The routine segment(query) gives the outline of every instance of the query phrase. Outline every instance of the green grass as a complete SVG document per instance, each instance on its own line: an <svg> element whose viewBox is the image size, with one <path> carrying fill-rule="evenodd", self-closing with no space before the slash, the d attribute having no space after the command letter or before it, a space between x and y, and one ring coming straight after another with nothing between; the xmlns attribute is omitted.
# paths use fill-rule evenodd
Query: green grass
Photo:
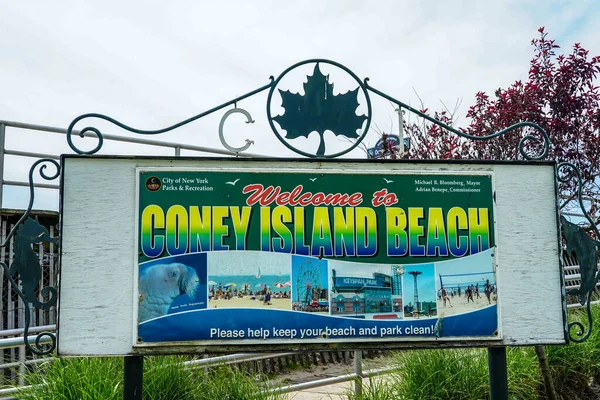
<svg viewBox="0 0 600 400"><path fill-rule="evenodd" d="M181 364L190 358L172 357L145 357L144 364L144 373L143 388L144 398L150 400L191 399L196 399L197 385L197 381L202 375L196 369L186 368Z"/></svg>
<svg viewBox="0 0 600 400"><path fill-rule="evenodd" d="M397 400L399 397L398 393L394 390L394 386L389 384L388 378L380 376L371 377L368 382L362 385L362 394L359 395L351 390L347 391L348 400Z"/></svg>
<svg viewBox="0 0 600 400"><path fill-rule="evenodd" d="M181 363L187 359L183 357L160 357L144 357L143 400L250 400L281 399L282 395L268 395L263 389L268 386L254 377L230 367L214 367L206 371L201 368L185 368ZM42 364L26 375L26 381L33 387L14 395L19 400L110 400L123 398L123 358L71 358L69 359L58 359Z"/></svg>
<svg viewBox="0 0 600 400"><path fill-rule="evenodd" d="M394 374L395 380L394 389L400 399L415 399L442 400L486 398L487 362L481 354L481 350L418 350L400 353L398 360L402 367Z"/></svg>
<svg viewBox="0 0 600 400"><path fill-rule="evenodd" d="M555 388L560 395L571 400L599 397L599 393L591 392L590 383L600 384L600 306L594 305L592 309L592 315L593 325L590 337L582 343L572 343L567 346L554 346L546 348L548 361L553 378ZM587 324L583 309L569 311L570 319L582 321L587 328ZM576 328L571 332L574 334Z"/></svg>
<svg viewBox="0 0 600 400"><path fill-rule="evenodd" d="M439 350L417 350L401 352L396 355L395 363L401 366L398 370L364 388L362 396L351 395L350 400L386 400L391 399L414 400L472 400L489 398L489 383L487 349L441 349ZM509 390L510 399L537 399L540 393L539 374L536 357L532 348L510 348L507 355Z"/></svg>
<svg viewBox="0 0 600 400"><path fill-rule="evenodd" d="M385 380L376 381L375 385L364 387L362 397L352 393L349 398L353 400L386 400L391 398L401 400L468 400L489 398L489 383L487 349L441 349L439 350L416 350L397 353L394 362L402 367L399 370L387 376ZM600 398L600 306L592 306L593 329L590 336L584 343L572 343L567 346L546 346L547 358L555 389L560 399L577 400ZM509 390L509 399L522 400L545 399L545 393L537 357L532 347L515 347L507 349L507 363ZM585 321L584 309L576 311L570 310L570 319Z"/></svg>
<svg viewBox="0 0 600 400"><path fill-rule="evenodd" d="M122 359L116 358L73 358L69 359L56 359L42 364L26 375L26 383L32 385L32 389L18 392L15 396L18 400L88 400L97 399L114 400L123 398L122 385L123 363Z"/></svg>

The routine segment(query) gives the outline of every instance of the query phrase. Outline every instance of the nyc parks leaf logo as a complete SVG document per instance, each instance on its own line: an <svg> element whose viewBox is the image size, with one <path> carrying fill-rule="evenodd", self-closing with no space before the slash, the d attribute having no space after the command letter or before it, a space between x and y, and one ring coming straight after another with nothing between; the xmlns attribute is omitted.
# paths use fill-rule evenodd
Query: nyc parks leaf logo
<svg viewBox="0 0 600 400"><path fill-rule="evenodd" d="M277 116L273 118L286 133L285 138L290 139L301 137L308 137L310 133L317 132L320 136L320 145L315 155L325 155L324 131L328 130L337 135L341 135L350 138L358 138L357 130L362 128L364 122L368 117L364 115L357 115L356 110L359 105L358 100L358 87L343 94L333 95L334 84L329 83L329 77L322 74L317 63L311 76L307 76L307 82L303 84L305 94L293 93L288 90L279 90L282 100L282 106L285 110L284 114Z"/></svg>

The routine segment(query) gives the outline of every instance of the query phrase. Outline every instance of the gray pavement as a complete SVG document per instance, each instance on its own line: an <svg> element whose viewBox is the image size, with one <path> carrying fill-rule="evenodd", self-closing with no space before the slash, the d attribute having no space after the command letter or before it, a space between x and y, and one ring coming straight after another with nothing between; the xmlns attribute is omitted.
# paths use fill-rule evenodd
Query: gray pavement
<svg viewBox="0 0 600 400"><path fill-rule="evenodd" d="M289 400L314 400L319 399L334 400L347 399L347 394L354 385L354 381L349 381L315 388L307 389L301 391L288 393L286 398Z"/></svg>

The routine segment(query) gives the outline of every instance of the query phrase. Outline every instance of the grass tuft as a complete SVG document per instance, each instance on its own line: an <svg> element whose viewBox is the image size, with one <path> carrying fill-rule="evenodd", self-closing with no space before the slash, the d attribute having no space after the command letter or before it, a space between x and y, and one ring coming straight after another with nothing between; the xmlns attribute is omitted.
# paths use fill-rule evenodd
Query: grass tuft
<svg viewBox="0 0 600 400"><path fill-rule="evenodd" d="M202 377L193 369L184 367L183 362L189 360L189 358L173 356L165 357L155 356L153 357L145 357L144 362L144 374L143 387L144 399L153 400L168 400L175 399L188 400L193 400L198 398L196 394L197 388L197 380Z"/></svg>
<svg viewBox="0 0 600 400"><path fill-rule="evenodd" d="M260 376L252 376L246 373L230 367L223 366L210 369L199 383L199 389L203 395L197 399L215 400L213 399L228 400L272 400L283 399L283 395L271 395L267 393L268 385L264 384L260 381Z"/></svg>
<svg viewBox="0 0 600 400"><path fill-rule="evenodd" d="M487 385L487 360L479 350L470 349L466 350L445 350L417 350L400 353L398 360L402 367L395 373L394 389L398 394L398 399L425 400L446 400L488 398L489 392Z"/></svg>
<svg viewBox="0 0 600 400"><path fill-rule="evenodd" d="M546 347L547 356L555 388L559 395L570 400L593 398L600 398L598 387L600 383L600 306L594 305L592 309L593 328L589 338L581 343L572 343L567 346L558 346ZM576 310L569 310L570 320L579 320L587 327L587 321L584 308Z"/></svg>
<svg viewBox="0 0 600 400"><path fill-rule="evenodd" d="M268 384L234 368L224 366L211 368L206 371L202 368L187 368L182 364L188 358L155 356L144 358L143 400L150 400L275 400L282 399L283 395L270 395L266 391ZM31 389L18 392L14 397L19 400L121 400L123 396L123 358L77 358L57 359L41 364L26 375L26 383L32 385Z"/></svg>
<svg viewBox="0 0 600 400"><path fill-rule="evenodd" d="M63 359L55 359L43 363L26 375L26 383L33 386L30 390L23 390L14 395L17 400L93 400L97 399L112 400L122 399L123 395L122 381L123 369L123 360L118 358L67 358Z"/></svg>
<svg viewBox="0 0 600 400"><path fill-rule="evenodd" d="M378 377L370 377L368 383L363 383L362 388L362 394L360 395L350 390L346 393L349 400L398 400L399 394L394 391L394 386L389 384L389 377L384 377L380 376Z"/></svg>

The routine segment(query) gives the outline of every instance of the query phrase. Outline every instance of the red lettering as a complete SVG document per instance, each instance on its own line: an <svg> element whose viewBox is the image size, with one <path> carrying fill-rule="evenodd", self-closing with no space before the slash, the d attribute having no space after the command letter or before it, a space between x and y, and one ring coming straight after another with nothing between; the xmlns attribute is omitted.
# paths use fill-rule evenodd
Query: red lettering
<svg viewBox="0 0 600 400"><path fill-rule="evenodd" d="M381 205L382 204L383 204L384 197L385 197L387 193L387 188L386 190L385 188L378 191L377 191L373 194L372 205L376 207Z"/></svg>
<svg viewBox="0 0 600 400"><path fill-rule="evenodd" d="M290 205L294 206L298 204L298 200L296 199L301 193L303 189L303 187L302 185L298 185L292 190L289 203Z"/></svg>
<svg viewBox="0 0 600 400"><path fill-rule="evenodd" d="M355 193L351 195L349 200L348 201L348 205L352 206L353 207L360 205L362 202L362 194L360 193Z"/></svg>
<svg viewBox="0 0 600 400"><path fill-rule="evenodd" d="M253 191L255 193L253 193L247 198L246 202L248 206L251 206L255 204L259 201L260 197L259 197L263 190L263 185L259 184L253 184L245 186L242 190L242 194L246 194Z"/></svg>
<svg viewBox="0 0 600 400"><path fill-rule="evenodd" d="M261 206L266 206L273 202L276 199L280 192L281 189L278 185L275 189L274 187L269 185L265 190L261 184L251 184L253 185L248 185L243 188L242 193L246 194L251 191L255 192L249 196L246 202L249 206L253 205L259 202Z"/></svg>
<svg viewBox="0 0 600 400"><path fill-rule="evenodd" d="M341 205L343 206L347 204L349 196L346 194L341 195L343 194L336 193L338 194L329 194L325 196L325 204L330 205L332 204L337 205Z"/></svg>
<svg viewBox="0 0 600 400"><path fill-rule="evenodd" d="M299 199L298 203L302 206L305 206L310 204L310 198L312 197L312 193L308 192L303 194L299 197Z"/></svg>
<svg viewBox="0 0 600 400"><path fill-rule="evenodd" d="M353 207L360 205L362 202L362 194L357 192L351 195L344 193L326 194L319 192L314 194L310 192L303 193L303 185L298 185L290 192L282 192L280 186L275 187L271 186L265 187L260 183L246 185L242 190L242 194L249 194L246 203L249 207L259 203L263 207L269 205L274 202L280 206L289 205L294 206L299 205L304 207L310 205L318 206L323 204L328 205L338 205L342 206L349 205ZM390 201L386 198L385 204Z"/></svg>
<svg viewBox="0 0 600 400"><path fill-rule="evenodd" d="M315 205L313 206L318 206L322 204L325 198L324 194L321 192L315 193L311 200L311 204Z"/></svg>
<svg viewBox="0 0 600 400"><path fill-rule="evenodd" d="M376 207L383 204L387 207L397 203L398 201L397 196L393 193L388 193L386 188L380 190L375 192L372 199L372 205Z"/></svg>

